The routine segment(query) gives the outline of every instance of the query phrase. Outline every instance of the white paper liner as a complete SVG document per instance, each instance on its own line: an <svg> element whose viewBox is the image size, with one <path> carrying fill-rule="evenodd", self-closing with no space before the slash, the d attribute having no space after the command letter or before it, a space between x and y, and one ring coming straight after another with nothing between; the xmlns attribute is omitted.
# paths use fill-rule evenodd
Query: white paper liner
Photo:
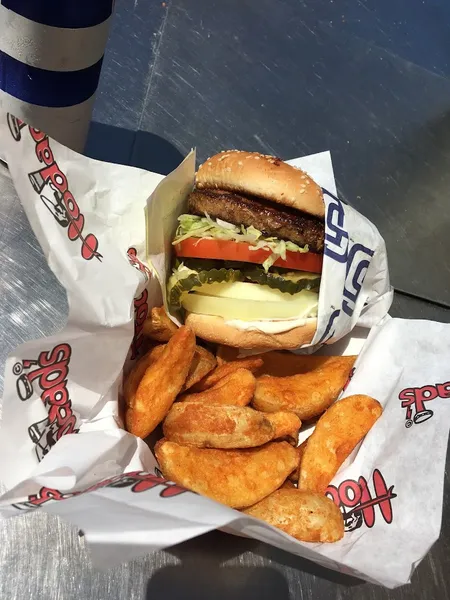
<svg viewBox="0 0 450 600"><path fill-rule="evenodd" d="M450 338L450 326L427 322L384 319L372 332L356 365L356 371L345 393L366 393L374 396L386 407L383 416L333 481L335 495L351 488L361 499L346 498L346 523L351 529L339 543L327 545L299 543L280 531L208 499L180 489L155 475L156 463L147 445L121 429L117 402L124 360L127 368L142 343L142 322L149 309L162 301L158 280L164 281L168 273L167 247L193 181L196 156L192 154L167 178L138 169L94 161L73 152L17 121L12 136L4 113L0 117L0 148L8 163L16 189L50 266L67 291L69 303L68 327L55 336L20 345L7 360L0 448L2 455L0 478L8 490L0 499L0 513L4 518L38 508L61 516L83 529L97 565L108 566L166 547L219 527L267 542L331 568L391 587L408 582L412 571L439 534L448 418L443 418L448 410L446 375ZM384 242L373 224L336 198L330 154L323 153L292 161L301 166L327 190L326 243L317 332L312 345L341 340L332 347L322 347L321 352L348 353L360 348L365 336L355 325L373 326L385 317L392 299ZM441 383L428 420L411 405L412 418L407 422L399 395L410 401L424 385L431 395L436 383ZM146 264L146 251L159 278L152 276ZM433 444L433 453L423 452ZM147 206L147 230L144 215Z"/></svg>

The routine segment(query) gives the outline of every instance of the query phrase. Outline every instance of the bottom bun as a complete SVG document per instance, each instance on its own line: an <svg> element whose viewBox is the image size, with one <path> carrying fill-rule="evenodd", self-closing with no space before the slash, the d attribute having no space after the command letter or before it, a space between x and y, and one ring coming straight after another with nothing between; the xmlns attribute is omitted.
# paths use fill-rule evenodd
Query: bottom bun
<svg viewBox="0 0 450 600"><path fill-rule="evenodd" d="M200 314L188 313L184 323L191 328L198 337L208 341L229 346L246 349L296 349L305 344L310 344L316 332L317 324L317 318L307 318L304 326L298 326L290 330L281 333L271 334L258 330L241 330L226 324L225 320L221 317Z"/></svg>

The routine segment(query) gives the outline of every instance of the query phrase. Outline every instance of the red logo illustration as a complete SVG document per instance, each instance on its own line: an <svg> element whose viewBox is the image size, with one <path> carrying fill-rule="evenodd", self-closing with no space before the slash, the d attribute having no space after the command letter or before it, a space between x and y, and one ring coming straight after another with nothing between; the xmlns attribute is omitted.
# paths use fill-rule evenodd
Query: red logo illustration
<svg viewBox="0 0 450 600"><path fill-rule="evenodd" d="M398 496L393 492L394 486L388 488L384 479L380 471L375 469L372 476L373 490L372 494L369 485L366 479L361 476L357 481L349 479L341 482L338 487L331 485L327 487L326 495L340 508L344 518L345 531L352 531L359 528L364 524L370 528L374 527L376 514L375 509L378 505L381 514L385 522L389 524L393 521L392 500Z"/></svg>
<svg viewBox="0 0 450 600"><path fill-rule="evenodd" d="M42 390L41 399L48 411L48 417L28 427L29 436L35 445L35 449L39 462L45 456L53 445L64 435L79 432L76 428L76 417L72 410L72 404L67 387L67 379L69 371L69 363L71 355L71 347L67 344L59 344L50 351L41 352L37 360L24 360L13 365L13 374L17 376L16 387L19 398L23 401L30 399L33 394L33 381L37 383Z"/></svg>
<svg viewBox="0 0 450 600"><path fill-rule="evenodd" d="M134 329L135 327L134 337L131 346L132 352L131 359L135 359L144 340L143 332L143 328L148 312L148 291L145 289L139 297L134 299L135 322ZM144 273L148 281L151 276L151 273L148 267L143 264L138 258L136 248L130 247L127 251L130 264L140 271Z"/></svg>
<svg viewBox="0 0 450 600"><path fill-rule="evenodd" d="M353 367L350 372L347 380L343 388L342 392L344 392L347 388L351 381L355 373L356 368L354 367Z"/></svg>
<svg viewBox="0 0 450 600"><path fill-rule="evenodd" d="M70 191L68 181L55 160L48 137L42 132L29 126L29 132L36 145L35 150L38 160L46 165L41 169L29 174L30 182L37 194L61 227L67 228L67 235L70 241L81 240L81 256L88 261L94 257L101 261L102 255L97 251L99 243L95 235L91 233L84 235L83 231L85 219L74 197ZM17 141L21 140L22 130L27 124L8 113L7 120L12 137Z"/></svg>
<svg viewBox="0 0 450 600"><path fill-rule="evenodd" d="M131 359L135 359L139 352L141 346L144 340L143 332L143 328L148 312L148 291L145 289L139 297L134 300L135 321L134 324L134 335L131 347L132 350Z"/></svg>
<svg viewBox="0 0 450 600"><path fill-rule="evenodd" d="M139 471L135 471L110 478L92 486L83 491L65 494L55 489L42 487L37 494L30 495L27 501L12 505L19 510L26 510L38 508L49 501L58 501L71 498L103 488L125 488L130 487L132 493L142 493L157 487L161 485L162 488L159 493L160 498L170 498L186 492L187 490L156 475Z"/></svg>
<svg viewBox="0 0 450 600"><path fill-rule="evenodd" d="M137 256L137 251L135 247L131 247L127 249L127 253L130 264L145 275L147 282L151 277L151 272L149 268L141 262L141 261Z"/></svg>
<svg viewBox="0 0 450 600"><path fill-rule="evenodd" d="M413 424L417 424L425 422L433 416L433 411L425 408L425 402L433 400L437 398L445 399L450 398L450 381L441 384L429 385L418 387L406 388L399 393L399 400L401 400L401 407L406 408L405 423L405 427L410 428Z"/></svg>

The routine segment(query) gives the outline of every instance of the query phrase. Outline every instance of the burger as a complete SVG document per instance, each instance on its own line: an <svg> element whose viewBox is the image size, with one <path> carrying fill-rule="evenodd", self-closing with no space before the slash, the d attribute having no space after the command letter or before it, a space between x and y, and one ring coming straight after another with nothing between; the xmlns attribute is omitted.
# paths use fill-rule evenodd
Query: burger
<svg viewBox="0 0 450 600"><path fill-rule="evenodd" d="M321 188L304 172L275 157L252 152L229 150L211 157L198 168L194 189L188 197L187 212L180 216L173 243L173 270L168 282L167 297L171 312L181 318L204 340L241 348L265 348L294 349L311 342L316 332L319 288L323 260L325 207Z"/></svg>

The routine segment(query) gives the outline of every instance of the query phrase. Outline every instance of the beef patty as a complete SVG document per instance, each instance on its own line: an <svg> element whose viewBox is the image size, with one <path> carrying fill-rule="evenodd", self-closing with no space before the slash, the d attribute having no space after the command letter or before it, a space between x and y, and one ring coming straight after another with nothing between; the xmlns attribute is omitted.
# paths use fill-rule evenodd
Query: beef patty
<svg viewBox="0 0 450 600"><path fill-rule="evenodd" d="M307 244L312 252L323 252L324 242L324 223L320 220L305 213L255 197L246 196L234 192L212 189L195 189L188 198L188 209L190 213L203 216L206 212L211 218L219 218L236 225L253 226L265 235L291 241L302 246Z"/></svg>

